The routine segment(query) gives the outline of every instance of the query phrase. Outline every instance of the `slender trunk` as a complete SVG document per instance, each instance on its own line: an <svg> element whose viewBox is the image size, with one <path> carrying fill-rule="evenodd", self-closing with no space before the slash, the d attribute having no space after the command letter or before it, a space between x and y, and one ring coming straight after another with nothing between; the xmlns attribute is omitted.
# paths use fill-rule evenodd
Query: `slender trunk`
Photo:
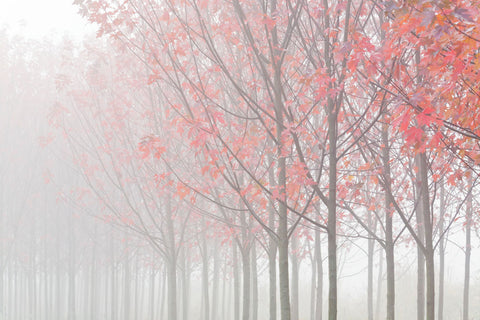
<svg viewBox="0 0 480 320"><path fill-rule="evenodd" d="M292 267L291 276L291 319L294 320L299 320L299 307L298 302L299 304L298 293L299 295L298 288L299 266L297 253L298 249L298 240L295 236L293 233L291 243L292 241L291 252L291 263Z"/></svg>
<svg viewBox="0 0 480 320"><path fill-rule="evenodd" d="M239 298L240 294L240 282L239 278L238 261L237 245L235 241L232 241L233 251L233 267L234 297L234 320L239 320L240 310Z"/></svg>
<svg viewBox="0 0 480 320"><path fill-rule="evenodd" d="M75 265L75 239L72 215L69 215L69 258L68 277L69 281L68 302L68 320L76 320L75 297Z"/></svg>
<svg viewBox="0 0 480 320"><path fill-rule="evenodd" d="M123 316L124 320L130 320L130 299L131 283L130 262L129 251L128 253L129 247L129 240L128 235L126 232L124 235L125 238L124 257L123 267L124 271L124 281L123 304Z"/></svg>
<svg viewBox="0 0 480 320"><path fill-rule="evenodd" d="M189 247L185 246L183 251L184 253L183 261L184 265L182 276L182 282L183 286L182 291L183 296L182 300L183 316L183 320L188 320L188 316L190 296L190 261L188 252L188 248Z"/></svg>
<svg viewBox="0 0 480 320"><path fill-rule="evenodd" d="M313 320L315 319L315 309L316 289L316 274L317 276L316 267L316 260L315 243L314 246L314 252L315 253L311 254L312 250L310 246L310 241L308 242L309 246L308 250L310 253L311 265L311 269L310 290L310 319Z"/></svg>
<svg viewBox="0 0 480 320"><path fill-rule="evenodd" d="M222 319L226 319L226 315L227 316L225 311L227 296L226 286L227 280L227 260L225 260L224 270L222 280L223 280L222 285L222 296L221 294L222 300L222 306L221 317ZM184 320L187 320L185 317Z"/></svg>
<svg viewBox="0 0 480 320"><path fill-rule="evenodd" d="M111 296L110 304L111 311L110 309L111 320L117 320L117 314L116 310L117 306L116 276L115 256L114 253L115 253L114 249L113 227L112 229L112 234L110 238L110 242L111 264L111 271L110 275Z"/></svg>
<svg viewBox="0 0 480 320"><path fill-rule="evenodd" d="M289 268L288 263L288 212L286 204L288 197L286 193L286 158L283 151L284 147L282 143L283 139L284 123L284 107L282 99L282 70L279 58L281 54L276 25L272 30L272 37L274 52L273 63L274 77L273 81L274 85L274 100L276 127L277 139L278 143L277 148L277 157L278 159L277 166L279 193L280 197L276 201L278 204L278 212L279 222L277 234L278 234L279 268L279 278L280 308L281 320L290 320L291 315L290 310ZM277 5L276 0L272 0L272 12L277 11Z"/></svg>
<svg viewBox="0 0 480 320"><path fill-rule="evenodd" d="M143 278L140 273L139 266L139 255L136 255L135 264L135 269L133 273L133 274L135 278L134 283L134 299L133 297L134 304L133 319L139 319L143 317L139 314L141 313L144 314L140 310L139 306L140 302L140 294L143 293L143 288L139 288L140 284L140 283L144 283ZM138 279L141 278L140 280Z"/></svg>
<svg viewBox="0 0 480 320"><path fill-rule="evenodd" d="M219 267L220 263L219 258L219 247L217 242L215 242L215 246L213 256L213 280L212 293L211 314L211 318L212 320L216 320L217 319L218 307L218 299L219 277Z"/></svg>
<svg viewBox="0 0 480 320"><path fill-rule="evenodd" d="M374 247L374 239L370 238L368 241L368 250L367 254L368 260L367 285L367 302L368 320L373 320L373 269ZM369 228L372 228L373 223L372 222L372 218L370 213L368 213L368 221L367 221Z"/></svg>
<svg viewBox="0 0 480 320"><path fill-rule="evenodd" d="M160 297L159 310L158 312L160 319L164 319L165 315L165 303L166 297L167 275L167 271L165 270L160 274L162 275L160 279L161 294Z"/></svg>
<svg viewBox="0 0 480 320"><path fill-rule="evenodd" d="M425 236L425 249L426 271L426 310L427 320L435 320L435 288L434 265L433 229L432 215L430 209L430 204L428 182L428 167L426 155L425 153L420 153L420 164L419 169L421 177L421 185L422 207Z"/></svg>
<svg viewBox="0 0 480 320"><path fill-rule="evenodd" d="M381 253L379 256L379 267L377 281L377 289L376 306L375 319L380 319L380 305L382 293L383 267L383 256Z"/></svg>
<svg viewBox="0 0 480 320"><path fill-rule="evenodd" d="M471 232L472 210L472 171L471 173L468 177L468 191L466 207L466 227L465 238L466 236L465 249L464 283L463 298L463 320L469 320L469 295L470 273L471 244Z"/></svg>
<svg viewBox="0 0 480 320"><path fill-rule="evenodd" d="M322 320L323 316L323 264L321 250L321 234L319 230L316 230L315 235L315 257L317 269L317 278L316 307L315 320Z"/></svg>
<svg viewBox="0 0 480 320"><path fill-rule="evenodd" d="M152 268L150 276L150 281L149 279L150 284L149 289L150 289L149 296L149 319L155 319L155 307L154 309L155 303L155 293L156 273L154 269Z"/></svg>
<svg viewBox="0 0 480 320"><path fill-rule="evenodd" d="M385 249L387 273L387 320L395 320L395 272L394 253L393 230L392 203L391 194L386 191L385 198ZM382 155L385 182L387 191L392 189L391 182L390 154L390 150L388 132L388 126L384 125L382 129L382 142L383 146Z"/></svg>
<svg viewBox="0 0 480 320"><path fill-rule="evenodd" d="M204 320L210 320L209 291L209 264L208 249L206 239L206 234L204 233L202 241L202 252L203 256L202 267L202 288L203 302ZM206 227L205 223L203 223L203 227Z"/></svg>
<svg viewBox="0 0 480 320"><path fill-rule="evenodd" d="M247 245L241 250L242 260L243 282L243 301L242 320L249 320L250 306L250 280L251 282L250 275L250 258L249 249Z"/></svg>
<svg viewBox="0 0 480 320"><path fill-rule="evenodd" d="M337 112L335 109L332 101L328 110L328 119L329 163L329 180L328 211L327 231L328 239L329 292L329 320L337 320L337 260L336 227L337 222L336 211L336 206L337 166L336 150L337 148L336 142L337 138Z"/></svg>
<svg viewBox="0 0 480 320"><path fill-rule="evenodd" d="M257 260L256 247L255 243L252 244L251 255L251 259L252 281L252 320L258 320L258 279Z"/></svg>
<svg viewBox="0 0 480 320"><path fill-rule="evenodd" d="M96 302L97 302L96 291L97 286L96 285L96 271L97 273L96 266L96 246L94 242L92 250L92 256L90 270L90 298L90 317L92 320L96 319L96 311L97 307ZM97 241L97 226L95 223L94 229L94 233L93 237L94 241Z"/></svg>
<svg viewBox="0 0 480 320"><path fill-rule="evenodd" d="M175 236L174 222L173 221L174 218L172 213L170 200L169 197L166 201L167 206L166 217L166 223L168 242L168 246L167 250L168 254L167 260L168 286L168 320L177 320L177 281L176 272L177 262Z"/></svg>
<svg viewBox="0 0 480 320"><path fill-rule="evenodd" d="M439 281L438 314L438 320L443 320L444 296L444 270L445 262L444 264L445 254L445 248L444 229L445 205L445 194L444 179L441 179L440 184L440 214L439 229L439 233L441 237L439 241Z"/></svg>
<svg viewBox="0 0 480 320"><path fill-rule="evenodd" d="M174 262L170 261L168 263L167 270L168 275L167 273L168 289L167 291L168 295L168 315L169 313L168 319L170 319L175 320L177 316L176 303L176 268Z"/></svg>
<svg viewBox="0 0 480 320"><path fill-rule="evenodd" d="M417 320L424 320L425 314L425 254L418 245L417 247ZM417 231L418 237L423 244L425 243L424 219L424 215L423 211L425 210L423 203L421 175L420 163L421 163L419 154L416 159L418 169L417 176L417 192L418 196L417 201L419 202L417 206L416 214L417 224Z"/></svg>
<svg viewBox="0 0 480 320"><path fill-rule="evenodd" d="M275 236L270 234L268 250L269 276L269 312L270 320L277 320L277 285L276 281L277 277L276 270L277 243ZM268 225L271 230L275 230L275 212L273 204L273 200L269 202L268 213L269 214L268 221ZM269 182L272 186L276 184L275 183L274 173L271 168L269 171ZM272 162L269 157L269 162Z"/></svg>

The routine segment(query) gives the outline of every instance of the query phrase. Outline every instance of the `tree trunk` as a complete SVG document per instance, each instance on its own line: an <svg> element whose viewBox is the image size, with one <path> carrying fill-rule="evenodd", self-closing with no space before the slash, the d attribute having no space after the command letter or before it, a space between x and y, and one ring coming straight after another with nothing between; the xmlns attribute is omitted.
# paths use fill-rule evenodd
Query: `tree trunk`
<svg viewBox="0 0 480 320"><path fill-rule="evenodd" d="M316 269L316 261L315 242L314 244L313 255L312 253L312 249L310 246L310 241L308 241L308 250L310 258L311 264L311 268L310 289L310 318L311 320L315 320L315 312L316 290L316 278L317 274Z"/></svg>
<svg viewBox="0 0 480 320"><path fill-rule="evenodd" d="M274 199L278 204L278 212L279 222L277 234L278 235L279 267L280 312L281 316L281 320L290 320L291 315L290 306L289 271L288 258L288 212L286 202L288 198L286 187L286 158L283 152L282 137L284 129L284 107L282 99L282 70L279 57L283 53L279 50L280 46L278 40L278 36L276 26L272 30L272 36L274 52L274 56L272 60L273 64L274 76L273 82L274 88L274 100L276 127L277 139L278 143L277 148L277 171L278 175L279 199ZM276 0L272 0L272 12L276 12Z"/></svg>
<svg viewBox="0 0 480 320"><path fill-rule="evenodd" d="M379 256L379 267L377 281L377 291L376 306L375 319L380 319L380 305L382 293L382 289L383 271L383 256L381 253Z"/></svg>
<svg viewBox="0 0 480 320"><path fill-rule="evenodd" d="M151 319L155 319L155 291L156 277L156 273L154 269L155 268L152 268L150 276L150 283L149 290L150 288L149 295L149 318Z"/></svg>
<svg viewBox="0 0 480 320"><path fill-rule="evenodd" d="M277 242L273 234L269 234L268 256L269 274L269 312L270 320L277 320L277 293L276 295L277 287L276 259L277 253ZM276 214L274 208L273 200L270 200L268 208L268 225L271 230L275 230L275 216ZM275 181L273 169L269 169L269 183L273 186L275 185ZM272 161L269 154L269 163L273 162Z"/></svg>
<svg viewBox="0 0 480 320"><path fill-rule="evenodd" d="M252 281L252 320L258 320L258 280L257 259L256 248L256 244L255 241L252 245L251 252L251 259Z"/></svg>
<svg viewBox="0 0 480 320"><path fill-rule="evenodd" d="M368 320L373 320L373 269L374 247L374 239L370 238L368 240L368 250L367 254L368 258L367 287L367 306ZM372 222L372 218L370 213L366 213L368 214L368 221L367 221L369 228L372 228L373 223Z"/></svg>
<svg viewBox="0 0 480 320"><path fill-rule="evenodd" d="M240 282L239 278L238 261L237 245L235 241L232 241L233 251L233 268L234 296L234 320L239 320L240 314L240 305L239 301L240 297Z"/></svg>
<svg viewBox="0 0 480 320"><path fill-rule="evenodd" d="M424 320L425 314L425 253L421 250L420 246L417 246L417 320ZM419 154L416 158L417 166L418 170L417 175L417 199L418 203L416 212L417 226L417 231L418 237L423 244L425 243L424 218L424 208L422 190L422 177L420 166L421 161Z"/></svg>
<svg viewBox="0 0 480 320"><path fill-rule="evenodd" d="M385 198L385 249L387 272L387 320L395 320L395 272L394 253L393 230L393 218L391 193L386 191ZM387 191L392 189L391 182L390 153L388 130L388 126L384 125L382 129L382 142L383 146L382 155L385 182Z"/></svg>
<svg viewBox="0 0 480 320"><path fill-rule="evenodd" d="M95 242L92 249L92 256L90 268L90 282L91 280L90 287L90 317L92 320L96 319L97 309L97 299L96 295L97 281L96 272L97 274L96 261L97 257L96 256L96 247ZM94 235L93 237L94 241L97 241L97 224L95 224L94 229Z"/></svg>
<svg viewBox="0 0 480 320"><path fill-rule="evenodd" d="M438 320L443 320L444 298L444 270L445 262L444 264L445 254L445 241L444 228L445 206L445 193L444 180L443 177L440 181L440 214L439 229L439 233L441 237L439 240L439 291L438 304L439 302L438 309Z"/></svg>
<svg viewBox="0 0 480 320"><path fill-rule="evenodd" d="M463 302L463 320L469 320L469 295L470 273L471 244L471 232L472 210L472 173L473 172L469 171L470 175L468 177L468 190L466 208L466 224L465 226L466 230L465 235L466 239L465 246L465 264L464 279Z"/></svg>
<svg viewBox="0 0 480 320"><path fill-rule="evenodd" d="M118 320L117 317L117 300L116 277L115 254L114 248L115 250L114 243L114 237L113 226L110 238L111 267L110 282L111 289L110 312L111 320Z"/></svg>
<svg viewBox="0 0 480 320"><path fill-rule="evenodd" d="M183 284L182 292L183 298L182 298L183 320L188 320L190 295L190 260L188 252L188 247L184 245L183 251L184 255L183 256L183 262L184 266L182 274L182 286Z"/></svg>
<svg viewBox="0 0 480 320"><path fill-rule="evenodd" d="M426 155L425 153L420 153L420 164L419 169L421 177L421 185L422 207L425 236L425 249L426 271L426 293L427 307L426 305L427 320L435 320L435 289L434 266L433 228L432 215L431 216L428 182L428 167Z"/></svg>
<svg viewBox="0 0 480 320"><path fill-rule="evenodd" d="M337 168L336 147L337 133L337 111L335 110L333 102L330 102L328 110L328 119L329 163L329 183L328 208L328 219L327 224L328 246L329 284L329 320L337 320L337 255L336 232L337 217L336 216L336 206Z"/></svg>
<svg viewBox="0 0 480 320"><path fill-rule="evenodd" d="M242 320L249 320L250 308L250 280L251 282L250 275L250 256L249 252L250 252L248 245L241 249L242 260L243 282L243 301Z"/></svg>
<svg viewBox="0 0 480 320"><path fill-rule="evenodd" d="M130 303L131 281L130 262L129 251L128 253L129 247L129 238L127 233L125 231L124 238L125 236L124 259L123 263L124 275L124 279L123 306L123 316L124 320L130 320Z"/></svg>
<svg viewBox="0 0 480 320"><path fill-rule="evenodd" d="M173 219L170 200L168 197L167 200L166 223L168 242L168 246L167 251L168 255L167 259L168 287L168 310L169 320L177 320L177 281L176 272L177 262L175 236L175 232Z"/></svg>
<svg viewBox="0 0 480 320"><path fill-rule="evenodd" d="M299 303L298 295L299 293L298 288L299 266L297 253L298 249L298 240L296 237L295 232L292 236L291 256L291 263L292 267L291 276L291 320L299 320L299 307L298 303Z"/></svg>
<svg viewBox="0 0 480 320"><path fill-rule="evenodd" d="M316 230L315 235L315 257L317 269L317 282L316 303L315 320L322 320L323 314L323 264L321 250L321 234L319 230Z"/></svg>
<svg viewBox="0 0 480 320"><path fill-rule="evenodd" d="M212 320L216 320L219 308L217 307L219 306L218 301L219 277L219 267L220 263L219 258L219 251L220 249L217 242L216 241L214 247L215 245L213 256L213 278L212 293L211 314L211 318Z"/></svg>
<svg viewBox="0 0 480 320"><path fill-rule="evenodd" d="M75 249L75 239L72 214L69 215L69 257L68 278L69 284L68 289L68 320L76 320L75 297L75 289L76 291L75 282L75 254L76 256Z"/></svg>

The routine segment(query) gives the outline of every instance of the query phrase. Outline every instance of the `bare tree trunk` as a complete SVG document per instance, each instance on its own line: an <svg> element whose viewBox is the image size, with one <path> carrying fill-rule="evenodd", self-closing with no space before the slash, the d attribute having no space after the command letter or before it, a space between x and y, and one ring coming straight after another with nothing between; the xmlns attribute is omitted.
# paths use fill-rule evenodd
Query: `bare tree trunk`
<svg viewBox="0 0 480 320"><path fill-rule="evenodd" d="M418 245L417 247L417 320L424 320L425 314L425 254ZM417 174L417 195L418 193L417 201L419 201L416 212L417 224L417 231L418 237L423 244L425 243L424 220L424 212L422 197L421 175L420 168L420 156L417 156L417 167L419 168Z"/></svg>
<svg viewBox="0 0 480 320"><path fill-rule="evenodd" d="M183 320L188 320L189 307L190 295L190 261L188 251L188 247L184 245L183 252L183 261L182 284L183 284L182 293L183 297L182 300L183 316Z"/></svg>
<svg viewBox="0 0 480 320"><path fill-rule="evenodd" d="M282 150L283 146L281 142L284 129L284 107L282 99L282 70L279 58L281 54L276 26L272 31L272 36L274 51L273 63L274 77L273 81L274 87L274 100L276 127L277 139L278 143L277 148L277 166L279 193L282 197L276 200L278 204L278 213L279 223L277 233L278 237L279 269L280 316L280 320L290 320L291 315L290 306L289 271L288 258L288 212L286 204L288 197L286 193L286 159ZM276 12L276 0L272 0L272 12Z"/></svg>
<svg viewBox="0 0 480 320"><path fill-rule="evenodd" d="M69 280L68 303L68 320L76 320L75 297L75 289L76 291L75 282L75 254L76 256L75 249L75 238L72 215L70 213L69 218L69 255L68 276Z"/></svg>
<svg viewBox="0 0 480 320"><path fill-rule="evenodd" d="M381 253L379 256L379 267L377 281L377 288L376 307L375 318L376 320L380 319L380 305L382 293L383 272L383 256Z"/></svg>
<svg viewBox="0 0 480 320"><path fill-rule="evenodd" d="M211 318L212 320L216 320L219 308L218 307L218 299L219 277L219 264L220 266L219 257L219 249L218 242L215 242L214 248L213 259L213 278L212 293L211 314Z"/></svg>
<svg viewBox="0 0 480 320"><path fill-rule="evenodd" d="M444 298L444 270L445 262L444 264L445 254L445 241L444 228L445 206L445 196L444 192L445 192L444 180L443 177L440 181L440 214L439 229L439 233L441 237L439 240L439 295L438 299L439 303L438 308L438 320L443 320Z"/></svg>
<svg viewBox="0 0 480 320"><path fill-rule="evenodd" d="M124 275L123 279L124 283L123 285L124 290L123 295L123 316L124 320L130 319L130 297L131 285L130 262L130 258L128 250L129 250L129 238L127 233L125 232L124 236L125 238L123 269L124 269Z"/></svg>
<svg viewBox="0 0 480 320"><path fill-rule="evenodd" d="M328 246L329 284L329 320L337 320L337 255L336 232L336 222L337 224L336 209L337 167L336 147L337 133L337 112L335 110L333 101L329 102L328 115L328 122L329 126L328 130L329 152L329 184L328 209L328 219L327 224Z"/></svg>
<svg viewBox="0 0 480 320"><path fill-rule="evenodd" d="M252 320L258 320L258 280L257 259L256 248L256 244L255 241L252 245L251 252L251 259L252 281Z"/></svg>
<svg viewBox="0 0 480 320"><path fill-rule="evenodd" d="M149 293L149 319L155 319L155 295L156 273L154 269L155 268L152 268L149 281L150 282Z"/></svg>
<svg viewBox="0 0 480 320"><path fill-rule="evenodd" d="M97 283L97 279L96 275L97 271L96 266L96 258L97 260L96 251L96 246L95 242L97 241L97 224L95 224L94 229L94 234L93 236L94 242L92 250L92 256L90 268L90 298L89 296L90 302L90 319L95 320L97 316L97 304L96 306L97 300L96 294Z"/></svg>
<svg viewBox="0 0 480 320"><path fill-rule="evenodd" d="M425 236L425 250L426 272L426 297L427 303L426 308L427 320L435 320L435 289L434 266L433 228L432 215L431 216L428 182L428 165L426 155L425 153L421 153L419 157L420 161L419 170L421 177L421 185L422 207Z"/></svg>
<svg viewBox="0 0 480 320"><path fill-rule="evenodd" d="M311 264L311 268L310 289L310 319L313 320L315 319L315 311L316 291L316 274L317 276L316 267L316 261L315 242L314 245L314 251L312 254L312 249L310 246L310 242L309 240L308 245L309 245L308 250L310 258Z"/></svg>
<svg viewBox="0 0 480 320"><path fill-rule="evenodd" d="M277 278L276 269L277 242L274 235L269 235L268 257L269 269L269 312L270 320L277 320L277 286L276 282ZM275 211L273 205L273 201L269 201L268 214L269 214L268 223L270 230L275 230ZM269 182L272 186L275 185L274 173L272 169L269 172ZM269 157L269 161L271 164L271 160Z"/></svg>
<svg viewBox="0 0 480 320"><path fill-rule="evenodd" d="M470 170L470 174L468 177L468 190L466 208L466 222L465 229L466 227L465 238L465 254L464 279L463 302L463 320L469 320L469 301L470 269L471 247L471 232L472 210L472 173Z"/></svg>
<svg viewBox="0 0 480 320"><path fill-rule="evenodd" d="M248 245L241 249L242 260L243 282L243 301L242 320L249 320L250 308L250 280L251 282L250 275L250 258L249 249Z"/></svg>
<svg viewBox="0 0 480 320"><path fill-rule="evenodd" d="M233 267L234 297L234 320L239 320L240 316L240 306L239 302L240 296L240 282L239 278L238 261L237 245L235 241L232 241L233 251Z"/></svg>
<svg viewBox="0 0 480 320"><path fill-rule="evenodd" d="M117 299L116 278L115 253L114 248L115 250L114 244L113 227L112 229L112 234L110 237L111 268L111 272L110 276L111 282L110 284L111 288L111 299L110 303L111 311L110 309L111 320L117 320Z"/></svg>
<svg viewBox="0 0 480 320"><path fill-rule="evenodd" d="M316 301L316 305L315 320L322 320L323 316L323 263L321 251L321 234L319 230L315 230L315 258L317 269L317 284Z"/></svg>
<svg viewBox="0 0 480 320"><path fill-rule="evenodd" d="M298 293L299 295L298 288L298 274L299 270L297 253L298 249L298 240L293 233L291 240L292 245L291 248L291 263L292 267L291 278L291 320L299 320L299 307L298 302L299 304Z"/></svg>
<svg viewBox="0 0 480 320"><path fill-rule="evenodd" d="M368 258L367 287L367 302L368 320L373 320L373 269L374 247L374 239L370 238L368 240L368 250L367 254ZM371 214L367 212L368 216L368 226L372 229L373 224Z"/></svg>
<svg viewBox="0 0 480 320"><path fill-rule="evenodd" d="M391 193L386 191L385 198L385 249L387 272L387 320L395 320L395 270L394 253L393 230L392 205ZM383 146L382 155L384 173L386 188L387 190L391 190L391 179L390 156L390 150L388 132L388 126L384 125L382 129L382 142Z"/></svg>
<svg viewBox="0 0 480 320"><path fill-rule="evenodd" d="M161 291L159 307L159 311L158 312L160 319L163 319L165 315L165 303L166 297L167 291L166 293L167 281L167 270L164 270L161 274L160 283Z"/></svg>
<svg viewBox="0 0 480 320"><path fill-rule="evenodd" d="M167 198L166 226L167 230L168 244L167 271L168 275L167 279L168 283L168 320L177 320L177 278L176 273L177 261L175 237L175 232L172 213L170 200L171 199Z"/></svg>

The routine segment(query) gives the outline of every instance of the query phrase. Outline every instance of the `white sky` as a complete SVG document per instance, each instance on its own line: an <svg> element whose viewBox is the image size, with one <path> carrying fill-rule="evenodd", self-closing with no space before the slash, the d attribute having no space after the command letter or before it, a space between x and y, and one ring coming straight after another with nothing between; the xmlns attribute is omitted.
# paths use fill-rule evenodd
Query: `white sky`
<svg viewBox="0 0 480 320"><path fill-rule="evenodd" d="M11 33L21 34L27 37L32 38L40 39L46 36L55 38L63 36L66 33L75 38L80 38L89 31L95 31L95 27L88 24L88 22L77 14L77 9L73 4L73 0L0 0L0 27L7 25L12 32Z"/></svg>

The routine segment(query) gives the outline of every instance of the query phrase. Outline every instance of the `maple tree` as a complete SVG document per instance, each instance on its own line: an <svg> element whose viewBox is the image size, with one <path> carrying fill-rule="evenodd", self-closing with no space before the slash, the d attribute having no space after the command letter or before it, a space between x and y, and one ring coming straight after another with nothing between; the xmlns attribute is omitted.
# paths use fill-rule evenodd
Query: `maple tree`
<svg viewBox="0 0 480 320"><path fill-rule="evenodd" d="M91 164L88 155L76 154L79 164L91 178L100 198L112 192L103 186L105 179L117 190L118 198L106 202L125 225L150 238L157 222L166 219L167 247L159 248L171 263L169 277L175 280L177 249L181 242L174 230L185 230L190 209L221 223L232 236L242 256L243 276L243 319L250 319L250 251L257 236L267 236L270 274L270 318L276 319L275 261L278 250L280 310L282 320L295 318L297 313L289 282L289 252L298 250L298 225L305 223L327 233L329 273L329 320L337 319L337 237L343 227L353 224L384 247L387 263L387 319L395 318L395 294L394 245L406 229L418 248L418 269L426 268L426 318L431 320L435 318L434 249L444 234L435 235L436 212L434 184L445 175L453 190L466 168L477 174L479 133L477 75L479 38L477 6L469 1L414 1L377 3L373 1L270 1L259 3L251 1L84 1L76 0L84 15L99 25L99 36L108 35L119 49L117 67L145 70L143 74L131 70L110 74L101 68L101 57L89 57L92 67L84 76L89 86L87 90L70 92L77 102L91 108L84 125L95 134L87 135L88 143L101 144L101 152L93 151L96 164ZM209 260L205 243L197 244L204 251L203 272L207 279ZM204 285L205 318L208 318L208 285ZM170 318L176 319L176 302L172 300ZM419 293L418 317L423 317L423 303ZM171 212L180 209L185 214L183 221ZM377 222L383 227L383 238L373 227ZM164 204L170 204L174 197L173 209L161 210ZM129 208L127 213L117 211L122 206ZM373 307L369 304L369 317L373 316ZM238 223L237 233L229 228ZM206 214L214 203L215 212ZM177 291L171 279L171 292Z"/></svg>

